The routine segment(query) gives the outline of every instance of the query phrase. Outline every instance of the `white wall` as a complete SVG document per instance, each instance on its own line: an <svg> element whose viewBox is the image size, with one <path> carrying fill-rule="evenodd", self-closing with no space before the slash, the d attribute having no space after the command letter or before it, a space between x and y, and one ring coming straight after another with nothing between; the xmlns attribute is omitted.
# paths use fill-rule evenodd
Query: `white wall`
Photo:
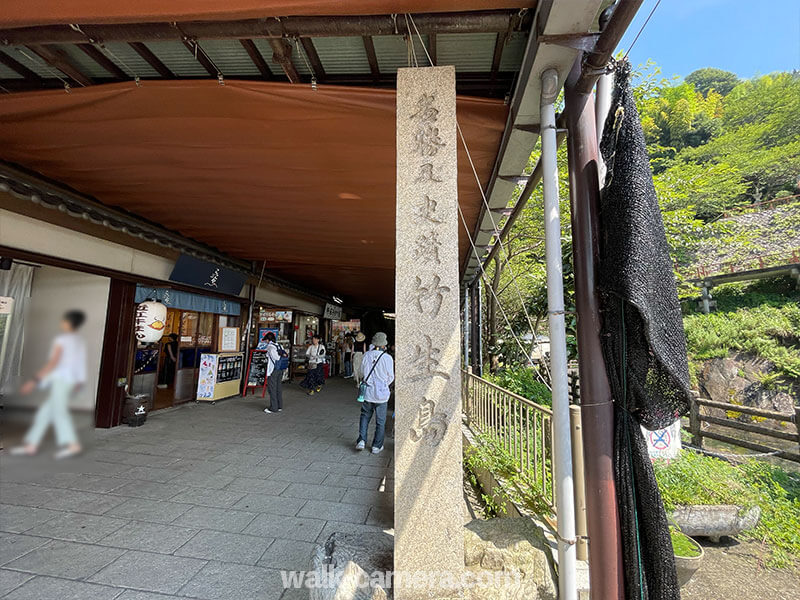
<svg viewBox="0 0 800 600"><path fill-rule="evenodd" d="M87 343L87 383L70 404L71 408L93 410L96 399L110 282L110 278L47 266L42 266L34 271L28 314L25 316L22 372L29 375L39 369L48 358L53 337L59 333L59 324L64 313L72 309L80 309L86 313L88 319L80 331ZM27 403L38 399L20 399Z"/></svg>

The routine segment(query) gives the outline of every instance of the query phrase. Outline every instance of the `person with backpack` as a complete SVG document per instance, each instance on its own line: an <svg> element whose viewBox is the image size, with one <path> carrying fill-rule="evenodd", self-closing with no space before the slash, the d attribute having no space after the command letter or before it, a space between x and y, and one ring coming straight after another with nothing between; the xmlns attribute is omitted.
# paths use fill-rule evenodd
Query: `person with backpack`
<svg viewBox="0 0 800 600"><path fill-rule="evenodd" d="M359 388L359 395L358 400L362 402L359 426L359 434L355 449L359 451L365 449L368 435L368 427L374 412L376 424L371 450L374 455L383 451L388 401L391 395L389 387L394 380L394 365L392 356L387 352L388 339L385 333L379 332L372 337L372 344L374 348L365 353L362 362L362 370L364 378Z"/></svg>
<svg viewBox="0 0 800 600"><path fill-rule="evenodd" d="M288 366L288 357L283 349L277 344L275 333L269 330L265 336L267 343L266 351L267 359L267 388L270 399L270 406L263 411L268 414L282 412L282 386L283 372Z"/></svg>
<svg viewBox="0 0 800 600"><path fill-rule="evenodd" d="M307 390L307 395L312 395L321 391L325 383L324 366L327 360L325 346L321 342L320 334L314 333L311 339L312 343L305 352L308 360L308 370L306 376L300 385Z"/></svg>

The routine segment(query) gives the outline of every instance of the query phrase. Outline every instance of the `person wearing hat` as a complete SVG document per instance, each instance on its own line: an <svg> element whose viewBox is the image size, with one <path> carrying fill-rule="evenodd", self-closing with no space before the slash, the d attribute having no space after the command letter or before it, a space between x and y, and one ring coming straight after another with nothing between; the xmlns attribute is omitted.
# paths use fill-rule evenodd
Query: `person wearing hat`
<svg viewBox="0 0 800 600"><path fill-rule="evenodd" d="M394 366L392 357L387 351L388 342L386 334L378 331L372 339L373 348L364 354L362 364L362 371L366 388L360 414L359 435L356 445L356 450L365 450L368 433L368 427L374 412L376 423L371 449L372 454L378 454L383 450L388 401L390 397L390 391L389 387L394 380Z"/></svg>
<svg viewBox="0 0 800 600"><path fill-rule="evenodd" d="M355 337L355 341L353 345L353 374L357 386L359 386L362 378L361 367L364 354L367 350L366 345L366 337L364 333L359 331Z"/></svg>

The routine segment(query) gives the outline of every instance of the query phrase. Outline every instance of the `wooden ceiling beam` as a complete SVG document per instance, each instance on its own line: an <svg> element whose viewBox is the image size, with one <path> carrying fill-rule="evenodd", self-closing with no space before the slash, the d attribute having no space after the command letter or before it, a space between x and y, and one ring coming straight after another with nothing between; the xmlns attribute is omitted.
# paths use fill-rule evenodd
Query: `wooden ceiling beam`
<svg viewBox="0 0 800 600"><path fill-rule="evenodd" d="M33 87L36 87L42 84L43 78L35 72L18 61L4 52L0 51L0 63L22 76L25 81Z"/></svg>
<svg viewBox="0 0 800 600"><path fill-rule="evenodd" d="M495 10L466 12L414 14L415 29L409 32L404 19L394 18L390 15L348 16L333 17L325 16L302 16L260 19L250 19L224 22L208 21L183 22L175 24L165 22L120 24L81 24L81 32L64 25L0 29L0 43L8 45L22 45L54 43L84 43L89 38L106 42L135 42L181 40L184 35L194 39L256 39L290 37L363 36L416 34L416 28L422 35L441 33L498 33L514 29L526 31L530 28L534 11L529 11L520 19L516 10Z"/></svg>
<svg viewBox="0 0 800 600"><path fill-rule="evenodd" d="M428 36L429 41L428 44L428 50L433 65L438 65L437 52L437 39L435 33L430 33Z"/></svg>
<svg viewBox="0 0 800 600"><path fill-rule="evenodd" d="M260 51L258 49L253 41L249 39L241 39L240 42L250 58L264 78L268 80L274 79L274 76L271 70Z"/></svg>
<svg viewBox="0 0 800 600"><path fill-rule="evenodd" d="M292 51L292 46L290 42L282 38L280 39L270 39L269 42L273 50L273 61L279 64L282 68L287 77L291 83L298 83L302 80L291 59Z"/></svg>
<svg viewBox="0 0 800 600"><path fill-rule="evenodd" d="M59 48L47 45L31 45L27 47L49 65L62 73L77 83L82 86L89 86L93 85L93 80L83 73L72 63L70 58L65 51Z"/></svg>
<svg viewBox="0 0 800 600"><path fill-rule="evenodd" d="M300 41L311 65L314 75L319 82L324 81L326 74L313 42L311 38L303 37Z"/></svg>
<svg viewBox="0 0 800 600"><path fill-rule="evenodd" d="M190 40L182 40L184 45L194 57L212 77L217 77L221 74L196 41Z"/></svg>
<svg viewBox="0 0 800 600"><path fill-rule="evenodd" d="M372 76L374 81L378 81L380 79L381 75L373 40L371 36L363 36L363 41Z"/></svg>
<svg viewBox="0 0 800 600"><path fill-rule="evenodd" d="M177 77L175 75L143 42L133 42L128 45L160 75L165 78L173 79Z"/></svg>
<svg viewBox="0 0 800 600"><path fill-rule="evenodd" d="M130 79L130 76L117 65L99 49L94 45L90 43L83 43L76 46L97 63L111 75L119 79Z"/></svg>

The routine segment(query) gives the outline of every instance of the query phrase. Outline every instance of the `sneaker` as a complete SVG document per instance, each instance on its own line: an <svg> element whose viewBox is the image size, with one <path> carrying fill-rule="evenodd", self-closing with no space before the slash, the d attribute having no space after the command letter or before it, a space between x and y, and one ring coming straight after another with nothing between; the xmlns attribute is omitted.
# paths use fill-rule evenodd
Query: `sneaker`
<svg viewBox="0 0 800 600"><path fill-rule="evenodd" d="M373 454L378 454L383 451L384 447L382 446L380 447L372 447L371 452Z"/></svg>
<svg viewBox="0 0 800 600"><path fill-rule="evenodd" d="M321 392L322 388L321 386L319 387L317 387L316 390L317 393Z"/></svg>
<svg viewBox="0 0 800 600"><path fill-rule="evenodd" d="M269 414L271 414L275 411L271 411L269 408L265 408L263 412Z"/></svg>
<svg viewBox="0 0 800 600"><path fill-rule="evenodd" d="M77 456L82 452L82 448L72 448L69 447L58 450L54 455L55 460L62 460L70 458Z"/></svg>
<svg viewBox="0 0 800 600"><path fill-rule="evenodd" d="M314 395L315 391L313 390L309 390L307 393L307 395L312 396Z"/></svg>
<svg viewBox="0 0 800 600"><path fill-rule="evenodd" d="M282 408L279 408L277 412L282 412Z"/></svg>
<svg viewBox="0 0 800 600"><path fill-rule="evenodd" d="M17 446L9 449L9 454L13 456L33 456L36 454L36 450L32 450L27 446Z"/></svg>
<svg viewBox="0 0 800 600"><path fill-rule="evenodd" d="M360 451L365 449L365 441L361 440L359 441L358 441L355 448L356 448L356 450Z"/></svg>

